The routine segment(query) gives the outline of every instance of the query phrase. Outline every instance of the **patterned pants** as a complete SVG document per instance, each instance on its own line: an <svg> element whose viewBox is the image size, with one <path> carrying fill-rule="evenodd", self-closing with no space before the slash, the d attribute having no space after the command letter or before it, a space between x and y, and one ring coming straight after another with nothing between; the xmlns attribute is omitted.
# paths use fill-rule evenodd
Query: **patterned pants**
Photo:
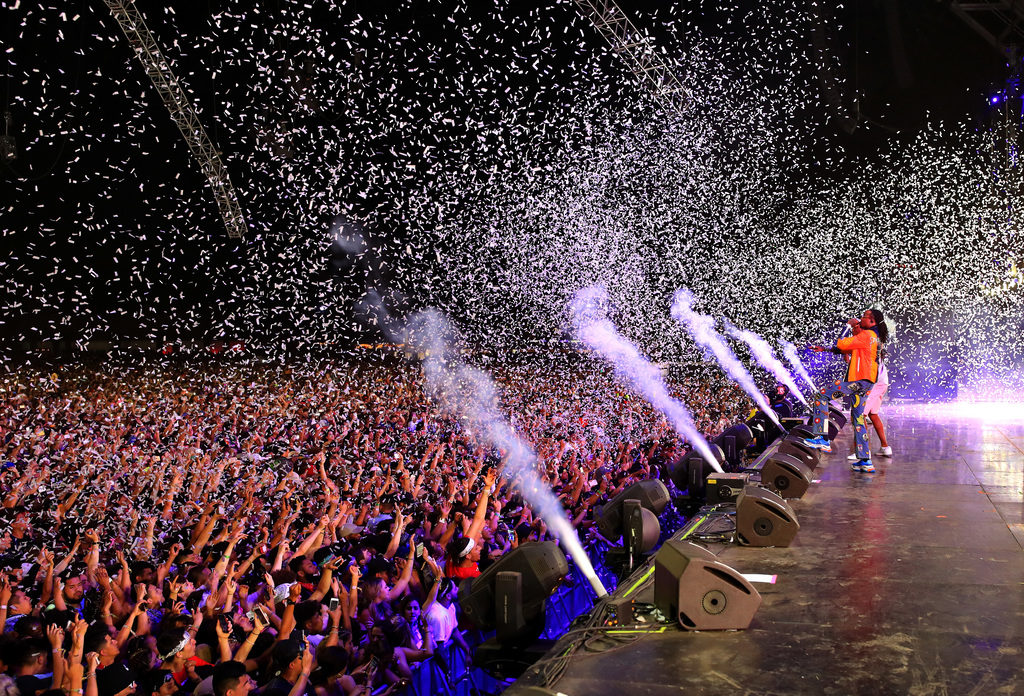
<svg viewBox="0 0 1024 696"><path fill-rule="evenodd" d="M836 382L832 388L822 388L816 394L813 406L813 419L812 428L815 435L828 436L828 404L831 399L844 398L850 407L856 445L856 453L859 459L870 459L870 450L864 414L867 398L873 384L870 380L860 380L852 382Z"/></svg>

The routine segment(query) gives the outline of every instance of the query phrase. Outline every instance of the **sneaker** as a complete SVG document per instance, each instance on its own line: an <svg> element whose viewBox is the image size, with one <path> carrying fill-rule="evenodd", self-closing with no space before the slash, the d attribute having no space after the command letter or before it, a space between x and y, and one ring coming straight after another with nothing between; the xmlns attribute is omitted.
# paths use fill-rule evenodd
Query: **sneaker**
<svg viewBox="0 0 1024 696"><path fill-rule="evenodd" d="M877 452L878 456L892 457L893 453L891 446L883 447Z"/></svg>
<svg viewBox="0 0 1024 696"><path fill-rule="evenodd" d="M858 462L860 472L871 473L875 473L876 471L875 467L870 459L865 459Z"/></svg>
<svg viewBox="0 0 1024 696"><path fill-rule="evenodd" d="M816 448L826 453L832 453L831 443L822 436L816 436L818 437L803 440L805 444L810 447Z"/></svg>
<svg viewBox="0 0 1024 696"><path fill-rule="evenodd" d="M858 454L854 453L850 454L847 458L847 460L851 461L855 461L859 460Z"/></svg>
<svg viewBox="0 0 1024 696"><path fill-rule="evenodd" d="M861 471L861 463L859 459L858 460L854 454L854 460L851 464L851 470L855 472Z"/></svg>

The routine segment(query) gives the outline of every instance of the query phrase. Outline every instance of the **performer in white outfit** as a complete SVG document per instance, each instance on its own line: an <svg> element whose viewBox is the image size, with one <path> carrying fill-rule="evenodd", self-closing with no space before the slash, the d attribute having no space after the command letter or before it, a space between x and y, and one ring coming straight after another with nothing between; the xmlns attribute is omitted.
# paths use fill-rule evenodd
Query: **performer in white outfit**
<svg viewBox="0 0 1024 696"><path fill-rule="evenodd" d="M881 448L877 454L881 456L892 457L892 449L889 445L886 436L884 425L880 416L880 408L882 400L889 387L889 379L886 361L887 357L887 350L883 347L879 354L880 359L879 378L869 394L866 409L870 420L879 437Z"/></svg>
<svg viewBox="0 0 1024 696"><path fill-rule="evenodd" d="M870 391L865 404L865 412L879 437L881 447L876 455L892 457L892 450L887 441L884 425L880 416L880 409L882 400L888 389L889 385L887 366L885 362L887 354L886 348L882 348L879 352L879 360L878 379ZM848 459L855 459L857 455L851 455Z"/></svg>

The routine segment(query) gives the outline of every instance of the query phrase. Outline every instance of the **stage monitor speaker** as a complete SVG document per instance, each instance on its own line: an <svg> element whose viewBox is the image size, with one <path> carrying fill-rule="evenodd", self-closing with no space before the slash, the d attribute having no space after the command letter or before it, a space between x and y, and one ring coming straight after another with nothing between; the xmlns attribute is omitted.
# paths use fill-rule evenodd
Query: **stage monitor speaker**
<svg viewBox="0 0 1024 696"><path fill-rule="evenodd" d="M746 485L748 485L750 474L746 472L721 474L716 472L706 476L706 503L710 505L726 503L734 503Z"/></svg>
<svg viewBox="0 0 1024 696"><path fill-rule="evenodd" d="M846 417L836 409L830 407L829 416L829 420L825 437L830 441L834 440L845 425L847 421ZM813 417L813 414L807 418L810 420L807 424L796 427L790 430L790 434L806 438L811 438L815 437L810 421Z"/></svg>
<svg viewBox="0 0 1024 696"><path fill-rule="evenodd" d="M790 455L776 452L768 460L761 469L761 483L767 486L784 498L800 498L806 493L812 481L813 476L812 471L802 461Z"/></svg>
<svg viewBox="0 0 1024 696"><path fill-rule="evenodd" d="M785 454L796 458L813 471L817 467L820 462L820 450L807 446L801 438L788 436L780 442L777 451L778 454Z"/></svg>
<svg viewBox="0 0 1024 696"><path fill-rule="evenodd" d="M597 525L599 533L606 539L612 542L617 542L623 535L623 505L626 500L636 500L645 508L653 512L656 516L662 513L670 500L669 492L665 484L656 479L652 479L637 482L618 494L597 512Z"/></svg>
<svg viewBox="0 0 1024 696"><path fill-rule="evenodd" d="M848 421L847 416L840 410L830 405L829 408L830 432L831 431L833 424L836 429L836 434L845 427ZM836 435L832 435L833 440Z"/></svg>
<svg viewBox="0 0 1024 696"><path fill-rule="evenodd" d="M654 604L666 618L675 617L685 630L727 630L744 629L749 626L761 603L761 596L746 579L734 569L722 563L708 550L690 542L670 540L663 545L654 558Z"/></svg>
<svg viewBox="0 0 1024 696"><path fill-rule="evenodd" d="M800 527L795 513L788 503L776 494L763 488L748 485L739 496L736 503L736 529L739 540L744 545L761 547L770 546L784 547L789 545L795 537Z"/></svg>
<svg viewBox="0 0 1024 696"><path fill-rule="evenodd" d="M742 464L743 453L754 439L754 435L747 423L738 423L726 429L714 439L713 443L721 448L724 454L724 460L737 469Z"/></svg>
<svg viewBox="0 0 1024 696"><path fill-rule="evenodd" d="M816 437L810 424L801 424L790 429L787 437L803 439L810 439Z"/></svg>
<svg viewBox="0 0 1024 696"><path fill-rule="evenodd" d="M715 469L702 457L698 451L694 450L671 462L669 466L669 472L673 482L680 492L686 491L685 497L694 500L705 500L705 484L708 474L716 473ZM709 443L710 448L720 464L725 461L725 454L717 444Z"/></svg>

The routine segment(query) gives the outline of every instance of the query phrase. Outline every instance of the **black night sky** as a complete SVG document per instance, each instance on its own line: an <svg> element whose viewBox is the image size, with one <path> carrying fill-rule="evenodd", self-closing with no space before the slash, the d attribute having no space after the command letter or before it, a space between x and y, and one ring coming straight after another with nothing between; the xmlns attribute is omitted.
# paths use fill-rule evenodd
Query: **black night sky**
<svg viewBox="0 0 1024 696"><path fill-rule="evenodd" d="M521 63L504 85L486 85L499 98L452 106L460 123L495 119L493 108L523 109L527 103L537 124L555 120L587 54L604 51L601 39L568 2L553 3L538 12L527 3L506 3L496 15L490 3L388 2L307 3L302 22L321 22L320 36L365 20L394 34L367 38L365 47L342 41L319 53L313 41L285 43L272 29L289 23L298 4L279 1L256 3L245 20L213 21L226 13L239 15L239 3L136 2L226 161L249 212L256 228L242 243L226 238L211 195L181 138L103 3L72 2L60 8L3 0L3 97L19 156L3 167L2 337L7 348L42 339L183 340L277 337L305 319L274 311L279 304L307 303L312 314L322 302L291 282L276 282L275 260L288 254L307 219L288 205L292 192L267 176L301 144L280 133L308 128L337 135L352 166L339 166L334 189L351 193L335 210L345 219L378 220L360 227L375 253L355 263L322 245L313 272L343 278L354 270L383 276L406 301L416 304L417 279L394 276L383 259L408 243L399 215L377 215L404 195L402 185L419 186L432 175L407 146L410 125L397 122L384 97L394 89L394 101L427 102L433 87L421 77L437 70L443 83L473 93L472 72ZM830 58L832 80L818 79L821 101L806 114L820 123L802 155L814 176L824 180L845 176L899 141L911 139L928 123L947 122L989 127L987 96L1000 87L1008 71L999 55L940 2L929 0L865 0L842 7L825 2L818 35L804 35L805 49L819 40ZM681 16L707 33L743 43L747 10L742 2L725 10L710 2L676 3L673 11L654 1L621 3L635 23L672 51L680 38L665 28ZM546 28L571 25L582 40L555 43L537 59L515 55L522 45L537 46L535 25L542 20ZM462 142L486 135L439 119L430 130L444 156L455 156ZM613 84L606 99L635 90L607 51L595 64ZM391 186L361 189L373 172L391 168L412 173L395 177ZM410 44L437 45L436 54L420 66L423 56L404 49ZM479 27L473 43L463 37L458 22ZM245 48L266 52L268 60L246 60ZM795 69L821 77L817 65L802 65ZM323 215L325 228L339 219Z"/></svg>

